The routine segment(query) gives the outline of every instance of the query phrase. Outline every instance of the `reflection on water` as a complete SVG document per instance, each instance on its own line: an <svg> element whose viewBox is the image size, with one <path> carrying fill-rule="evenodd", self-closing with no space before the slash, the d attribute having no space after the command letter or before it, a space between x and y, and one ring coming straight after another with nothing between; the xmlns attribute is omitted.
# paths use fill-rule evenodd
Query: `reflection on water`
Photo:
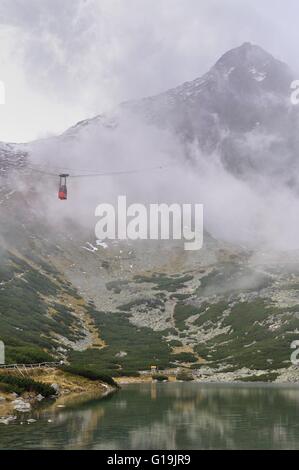
<svg viewBox="0 0 299 470"><path fill-rule="evenodd" d="M0 425L0 449L22 448L109 449L280 449L299 449L299 388L293 386L225 385L189 383L129 384L116 394L103 400L91 400L83 402L67 401L64 407L59 407L60 403L38 409L26 417L38 420L29 426L22 416L16 422L7 426Z"/></svg>

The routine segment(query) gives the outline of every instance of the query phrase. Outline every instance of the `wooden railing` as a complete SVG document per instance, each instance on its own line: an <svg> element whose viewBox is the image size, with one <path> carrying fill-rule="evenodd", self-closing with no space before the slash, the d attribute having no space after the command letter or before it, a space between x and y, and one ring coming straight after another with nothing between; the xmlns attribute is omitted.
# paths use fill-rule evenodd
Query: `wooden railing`
<svg viewBox="0 0 299 470"><path fill-rule="evenodd" d="M21 370L50 368L55 368L59 366L63 365L63 362L42 362L44 363L26 364L16 364L0 365L0 369L3 370Z"/></svg>

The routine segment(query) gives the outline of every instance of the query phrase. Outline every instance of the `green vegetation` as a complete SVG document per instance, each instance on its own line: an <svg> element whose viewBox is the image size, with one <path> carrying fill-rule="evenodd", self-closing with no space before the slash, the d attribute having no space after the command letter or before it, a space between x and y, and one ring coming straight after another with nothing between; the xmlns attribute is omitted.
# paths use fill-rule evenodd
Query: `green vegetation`
<svg viewBox="0 0 299 470"><path fill-rule="evenodd" d="M30 363L52 361L56 348L59 344L54 335L61 335L71 340L76 341L82 337L79 321L74 317L72 309L51 299L57 298L62 295L70 295L75 299L80 298L74 289L58 277L55 270L51 265L41 261L35 256L33 261L41 263L35 269L27 261L0 249L1 255L0 280L0 339L6 344L6 363ZM55 273L55 280L50 276ZM49 306L52 310L49 316Z"/></svg>
<svg viewBox="0 0 299 470"><path fill-rule="evenodd" d="M268 286L271 282L271 277L261 273L253 271L249 268L245 268L236 262L230 262L219 266L206 275L201 280L201 284L197 290L198 295L220 294L238 292L249 292L253 290L258 291Z"/></svg>
<svg viewBox="0 0 299 470"><path fill-rule="evenodd" d="M21 377L17 377L13 375L8 375L0 374L0 387L3 391L7 391L14 392L18 394L21 394L25 392L32 392L43 395L46 398L55 395L55 390L50 386L46 384L39 382L33 380L33 379Z"/></svg>
<svg viewBox="0 0 299 470"><path fill-rule="evenodd" d="M77 375L88 379L92 381L100 381L112 386L118 388L118 384L113 380L113 378L107 375L101 374L89 369L79 369L74 367L68 366L63 366L61 369L65 372L69 373L73 375Z"/></svg>
<svg viewBox="0 0 299 470"><path fill-rule="evenodd" d="M150 309L157 308L164 309L164 303L162 300L155 298L157 299L152 299L140 298L142 299L137 299L125 304L118 307L117 306L118 310L125 311L125 312L130 311L134 308L137 308L141 306L145 308Z"/></svg>
<svg viewBox="0 0 299 470"><path fill-rule="evenodd" d="M184 381L193 381L194 379L194 378L191 372L183 370L179 371L176 377L177 380Z"/></svg>
<svg viewBox="0 0 299 470"><path fill-rule="evenodd" d="M46 362L52 362L55 360L54 357L41 349L33 346L19 346L15 347L11 346L6 346L6 357L7 363L12 364L32 364Z"/></svg>
<svg viewBox="0 0 299 470"><path fill-rule="evenodd" d="M290 364L290 343L294 337L294 333L299 327L299 320L296 315L292 314L291 309L279 309L268 304L263 300L259 299L251 302L238 303L232 307L229 315L223 318L222 314L227 305L220 303L209 306L195 323L204 328L208 325L210 329L215 324L220 322L222 328L228 328L227 332L219 335L195 347L195 351L201 356L209 359L210 365L217 365L227 363L237 367L246 367L259 370L264 370L269 368L278 369ZM269 326L274 320L281 323L277 329L270 329ZM294 312L298 311L298 307L294 307ZM273 318L269 324L269 317Z"/></svg>
<svg viewBox="0 0 299 470"><path fill-rule="evenodd" d="M131 370L127 370L123 369L121 373L121 376L124 377L140 377L141 374L137 371Z"/></svg>
<svg viewBox="0 0 299 470"><path fill-rule="evenodd" d="M189 352L183 352L176 354L172 354L172 357L174 361L179 362L189 363L195 362L197 361L197 357L193 354Z"/></svg>
<svg viewBox="0 0 299 470"><path fill-rule="evenodd" d="M114 280L116 281L111 281L105 284L108 291L111 291L116 294L120 294L124 287L125 288L129 283L129 282L125 280Z"/></svg>
<svg viewBox="0 0 299 470"><path fill-rule="evenodd" d="M168 376L161 374L157 373L152 375L152 379L160 382L167 381L168 381Z"/></svg>
<svg viewBox="0 0 299 470"><path fill-rule="evenodd" d="M129 321L129 314L126 312L98 312L89 307L90 314L92 315L95 325L99 330L101 337L108 346L102 349L91 349L81 352L74 351L70 353L69 359L73 367L86 368L86 364L90 370L114 376L130 375L135 372L141 370L149 370L152 365L156 365L161 369L169 367L171 359L171 349L163 337L162 332L156 332L149 328L141 328L134 325ZM125 352L125 355L119 355L120 351Z"/></svg>
<svg viewBox="0 0 299 470"><path fill-rule="evenodd" d="M175 276L168 276L164 274L159 274L154 274L150 277L144 276L135 276L134 278L136 282L143 283L151 283L155 284L154 290L162 290L170 292L174 292L187 286L185 284L193 279L193 275Z"/></svg>
<svg viewBox="0 0 299 470"><path fill-rule="evenodd" d="M174 317L176 328L182 331L186 330L186 326L185 321L190 317L199 313L200 310L196 307L181 302L176 304L174 311Z"/></svg>
<svg viewBox="0 0 299 470"><path fill-rule="evenodd" d="M199 316L194 322L193 324L200 327L204 329L209 328L211 323L215 323L221 320L223 313L228 307L228 303L225 301L221 301L214 304L210 304L206 303L202 304L199 310L198 309Z"/></svg>
<svg viewBox="0 0 299 470"><path fill-rule="evenodd" d="M168 340L168 345L173 348L177 347L181 347L182 346L182 342L176 339L173 340L169 341Z"/></svg>
<svg viewBox="0 0 299 470"><path fill-rule="evenodd" d="M279 375L279 374L272 372L274 373L269 372L269 373L259 375L255 375L246 377L241 377L237 379L236 380L236 381L249 382L274 382L277 378Z"/></svg>
<svg viewBox="0 0 299 470"><path fill-rule="evenodd" d="M22 390L17 387L9 384L3 383L0 382L0 392L7 393L15 393L20 394Z"/></svg>
<svg viewBox="0 0 299 470"><path fill-rule="evenodd" d="M290 344L299 328L299 306L286 309L279 309L261 299L235 303L236 297L230 293L249 292L266 287L270 281L268 277L243 267L236 262L230 262L217 267L209 274L203 277L196 293L200 296L207 294L218 294L217 301L213 304L206 302L199 306L188 304L189 295L178 291L186 286L194 277L189 273L170 275L159 273L147 276L135 276L135 283L152 283L152 298L139 298L118 307L118 312L97 312L92 301L84 309L93 319L101 337L107 346L101 349L89 349L83 352L73 351L68 354L72 367L99 376L110 376L137 375L139 370L149 370L151 365L156 365L161 369L171 367L175 362L192 364L196 367L197 356L204 357L212 367L228 365L232 368L245 367L258 370L276 369L290 365ZM63 336L72 341L77 341L82 338L82 325L74 315L74 307L69 306L69 296L75 300L82 300L70 283L64 280L50 263L37 255L33 248L23 258L0 247L1 262L0 269L0 339L6 343L6 363L29 363L53 361L60 343L59 336ZM138 309L150 316L152 309L164 310L167 297L177 302L174 311L175 329L168 328L161 332L146 328L138 327L130 322L130 315L133 309ZM190 333L186 321L196 315L192 325L200 330L202 340L194 347L195 353L172 353L172 348L182 346L182 338L188 338ZM106 286L113 295L121 292L129 284L124 279L108 282ZM221 334L205 337L205 332L212 332L216 327ZM168 342L166 338L170 335L176 338ZM270 328L276 322L276 328ZM290 288L297 288L297 283Z"/></svg>

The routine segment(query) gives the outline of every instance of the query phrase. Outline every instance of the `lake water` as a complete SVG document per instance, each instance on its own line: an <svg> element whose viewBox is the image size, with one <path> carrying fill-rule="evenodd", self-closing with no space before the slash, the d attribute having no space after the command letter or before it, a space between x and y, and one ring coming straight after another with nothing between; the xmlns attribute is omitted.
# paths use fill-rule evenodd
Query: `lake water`
<svg viewBox="0 0 299 470"><path fill-rule="evenodd" d="M299 449L299 387L293 386L265 385L235 385L188 383L155 383L151 384L136 384L124 386L120 392L101 400L90 400L82 403L66 402L64 407L59 407L59 403L43 406L29 414L19 416L16 421L8 425L0 424L0 449L7 449L164 449ZM36 419L36 423L28 424L26 419Z"/></svg>

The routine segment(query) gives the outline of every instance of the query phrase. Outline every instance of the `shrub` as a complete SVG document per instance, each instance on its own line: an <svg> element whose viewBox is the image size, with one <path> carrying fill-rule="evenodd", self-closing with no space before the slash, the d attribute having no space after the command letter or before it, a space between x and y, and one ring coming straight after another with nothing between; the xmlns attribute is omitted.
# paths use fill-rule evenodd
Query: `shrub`
<svg viewBox="0 0 299 470"><path fill-rule="evenodd" d="M119 376L128 377L140 377L140 373L138 371L130 370L122 370L119 375Z"/></svg>
<svg viewBox="0 0 299 470"><path fill-rule="evenodd" d="M170 341L169 340L168 345L173 348L177 347L181 347L182 346L182 342L178 340L175 339Z"/></svg>
<svg viewBox="0 0 299 470"><path fill-rule="evenodd" d="M17 377L13 375L4 375L0 374L0 383L5 385L7 384L11 387L11 391L19 394L25 392L34 392L42 395L46 398L55 395L55 391L53 387L43 383L35 381L31 378Z"/></svg>
<svg viewBox="0 0 299 470"><path fill-rule="evenodd" d="M188 304L185 304L181 302L180 302L176 304L174 311L174 317L176 328L182 331L186 330L186 326L185 321L190 317L199 313L199 308Z"/></svg>
<svg viewBox="0 0 299 470"><path fill-rule="evenodd" d="M153 380L162 381L168 381L168 377L166 375L160 374L153 374L152 377Z"/></svg>
<svg viewBox="0 0 299 470"><path fill-rule="evenodd" d="M0 391L4 393L15 393L20 394L23 392L16 386L12 386L14 385L4 383L0 383Z"/></svg>
<svg viewBox="0 0 299 470"><path fill-rule="evenodd" d="M184 381L193 381L194 379L193 374L187 371L179 371L176 377L177 380Z"/></svg>
<svg viewBox="0 0 299 470"><path fill-rule="evenodd" d="M7 346L6 353L7 363L27 364L47 362L51 362L55 360L51 355L39 348L34 346L19 346L15 347L11 346Z"/></svg>
<svg viewBox="0 0 299 470"><path fill-rule="evenodd" d="M190 352L180 352L182 353L173 354L172 356L174 361L188 363L193 363L197 361L197 357L193 354Z"/></svg>
<svg viewBox="0 0 299 470"><path fill-rule="evenodd" d="M138 327L130 322L130 315L125 312L108 312L110 313L98 312L91 309L89 311L99 332L101 337L107 345L104 349L90 349L83 351L74 351L70 352L68 359L72 367L83 369L88 369L100 373L106 371L111 377L122 376L125 371L132 371L149 370L153 364L157 365L159 369L170 366L171 349L163 337L167 332L154 331L146 327ZM119 357L120 350L126 352L126 355Z"/></svg>
<svg viewBox="0 0 299 470"><path fill-rule="evenodd" d="M269 372L271 373L267 373L259 375L255 375L244 377L237 378L236 381L247 382L274 382L277 378L279 375L278 373L274 372Z"/></svg>
<svg viewBox="0 0 299 470"><path fill-rule="evenodd" d="M172 277L161 273L162 274L155 274L151 277L145 276L134 276L135 282L142 283L151 283L156 284L153 290L162 290L170 292L175 292L179 289L186 287L185 283L190 281L193 279L193 275L176 276Z"/></svg>
<svg viewBox="0 0 299 470"><path fill-rule="evenodd" d="M61 369L64 371L74 375L77 375L88 379L92 381L100 381L105 383L114 387L118 387L118 385L113 379L113 378L108 375L107 375L100 373L87 369L80 369L75 367L69 366L63 366Z"/></svg>

